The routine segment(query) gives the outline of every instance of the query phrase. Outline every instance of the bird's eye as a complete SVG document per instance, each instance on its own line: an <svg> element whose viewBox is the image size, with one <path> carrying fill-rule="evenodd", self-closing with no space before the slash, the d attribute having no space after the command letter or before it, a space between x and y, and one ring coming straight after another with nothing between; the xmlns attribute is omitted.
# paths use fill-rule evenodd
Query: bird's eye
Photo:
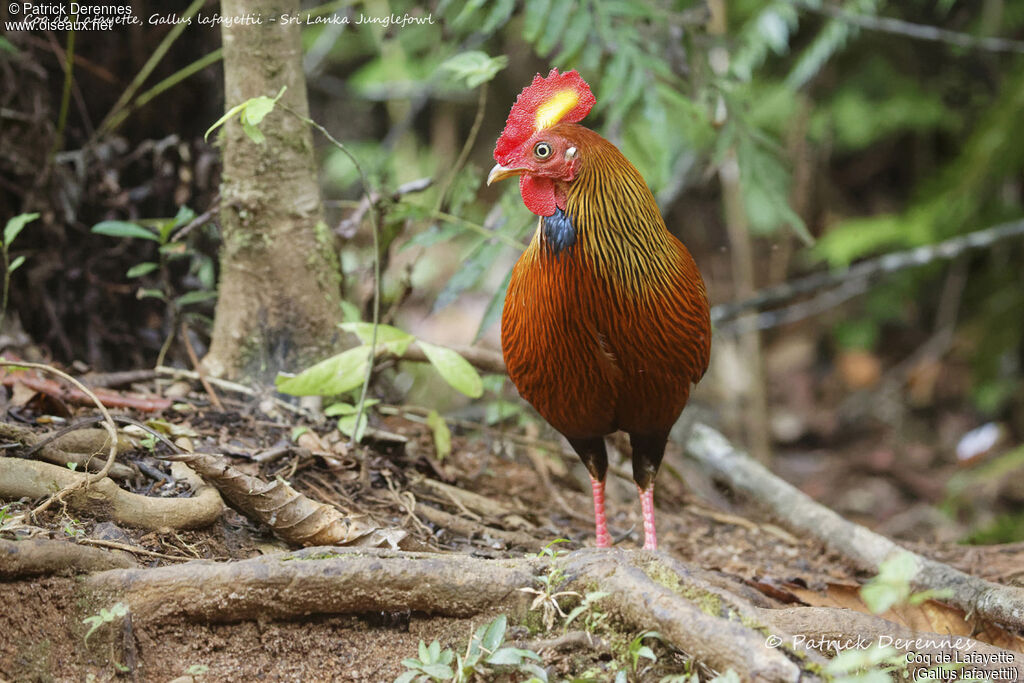
<svg viewBox="0 0 1024 683"><path fill-rule="evenodd" d="M538 142L535 146L533 151L536 158L543 160L549 158L553 151L551 145L545 142Z"/></svg>

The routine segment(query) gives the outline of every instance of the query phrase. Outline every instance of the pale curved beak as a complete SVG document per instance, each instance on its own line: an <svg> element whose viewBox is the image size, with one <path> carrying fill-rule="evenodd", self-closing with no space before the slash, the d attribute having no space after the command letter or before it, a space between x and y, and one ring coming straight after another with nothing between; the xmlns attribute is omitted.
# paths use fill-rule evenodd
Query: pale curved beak
<svg viewBox="0 0 1024 683"><path fill-rule="evenodd" d="M528 170L524 168L510 168L497 164L490 170L486 183L488 186L495 182L503 180L507 178L520 175Z"/></svg>

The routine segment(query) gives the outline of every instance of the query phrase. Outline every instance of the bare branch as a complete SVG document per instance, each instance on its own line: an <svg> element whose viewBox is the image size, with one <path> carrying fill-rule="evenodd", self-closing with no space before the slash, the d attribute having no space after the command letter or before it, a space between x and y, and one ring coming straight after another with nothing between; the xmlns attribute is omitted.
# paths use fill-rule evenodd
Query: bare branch
<svg viewBox="0 0 1024 683"><path fill-rule="evenodd" d="M767 509L784 526L796 534L815 538L865 571L877 573L881 563L894 554L906 550L889 539L844 519L835 512L813 501L810 497L776 476L730 444L719 432L705 425L696 424L687 446L687 454L715 479L748 496ZM917 564L917 572L911 582L916 590L948 588L954 593L947 601L970 614L976 614L988 620L1017 629L1024 627L1024 588L996 584L965 573L912 552Z"/></svg>
<svg viewBox="0 0 1024 683"><path fill-rule="evenodd" d="M820 272L773 287L762 290L750 299L714 306L711 312L712 321L717 325L733 320L746 311L766 308L784 303L801 295L813 293L851 281L863 280L867 282L882 275L890 274L907 268L923 266L939 260L950 260L968 251L987 248L1002 241L1024 235L1024 219L1001 224L952 238L938 243L886 254L857 263L841 270Z"/></svg>
<svg viewBox="0 0 1024 683"><path fill-rule="evenodd" d="M996 52L1007 52L1024 53L1024 42L996 37L981 37L928 25L924 25L888 17L882 17L853 13L836 6L827 4L818 5L798 0L795 5L804 10L823 15L870 30L900 35L920 40L945 43L969 49L981 49Z"/></svg>

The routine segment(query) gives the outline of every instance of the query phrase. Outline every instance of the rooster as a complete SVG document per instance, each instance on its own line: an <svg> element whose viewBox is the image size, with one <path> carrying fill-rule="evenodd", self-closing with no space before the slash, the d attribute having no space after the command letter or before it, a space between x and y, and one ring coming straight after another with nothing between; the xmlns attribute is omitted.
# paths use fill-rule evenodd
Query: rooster
<svg viewBox="0 0 1024 683"><path fill-rule="evenodd" d="M597 100L576 70L560 74L554 68L545 79L538 74L516 99L496 147L487 184L518 175L525 207L540 217L538 229L513 270L504 305L501 328L502 350L510 377L520 393L569 442L591 476L597 547L611 546L604 508L604 485L608 464L604 436L621 430L629 434L634 479L641 495L645 549L657 549L652 488L671 429L687 402L691 386L700 380L708 366L711 331L705 287L695 262L683 244L667 230L652 194L637 170L611 142L577 123L586 116Z"/></svg>

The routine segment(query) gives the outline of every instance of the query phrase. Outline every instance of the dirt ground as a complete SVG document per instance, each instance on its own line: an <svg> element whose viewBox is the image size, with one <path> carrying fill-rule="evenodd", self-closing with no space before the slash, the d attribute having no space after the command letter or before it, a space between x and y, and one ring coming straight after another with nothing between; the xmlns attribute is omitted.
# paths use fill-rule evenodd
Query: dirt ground
<svg viewBox="0 0 1024 683"><path fill-rule="evenodd" d="M176 409L164 411L160 429L186 436L198 451L224 453L236 469L271 482L282 477L303 494L384 528L406 531L403 547L488 558L519 558L540 553L553 539L568 539L557 547L568 550L592 544L591 505L586 478L576 460L553 443L498 426L475 429L456 425L451 456L437 461L432 433L414 413L398 407L379 417L366 446L351 447L336 431L268 406L229 400L224 412L205 407L201 394L189 394ZM462 619L404 612L215 624L179 622L140 627L126 620L117 627L105 625L86 641L88 606L81 604L77 578L50 576L0 582L0 679L14 681L139 680L283 680L392 681L406 670L401 660L416 656L418 643L438 640L442 648L463 652L472 632L497 614ZM816 542L797 538L704 480L672 445L657 483L658 527L661 550L675 558L746 584L779 604L834 604L843 590L848 597L865 577ZM0 538L106 539L142 550L135 557L145 567L191 559L235 560L288 549L268 528L229 508L210 528L191 531L144 531L56 505L34 520L0 533ZM630 680L657 681L667 675L695 671L711 675L681 652L650 639L654 663L644 659L633 669L620 643L566 651L540 649L551 680L612 680L616 671L626 670ZM919 539L914 549L999 582L1019 583L1024 544L966 552L953 545ZM627 466L609 481L609 527L621 546L634 549L642 543L639 509ZM190 495L183 484L153 478L170 472L159 445L153 451L142 445L120 456L136 472L126 487L151 496ZM551 642L564 631L539 632L512 623L505 643ZM8 516L29 509L35 500L6 501ZM11 416L36 417L37 404L10 407ZM835 499L857 482L848 481L818 495ZM296 426L312 427L301 447L290 439ZM800 473L800 459L782 457L781 469ZM803 487L815 490L818 480L804 471ZM496 680L526 680L524 673ZM91 415L89 408L78 408L76 415ZM50 427L32 426L41 435Z"/></svg>

